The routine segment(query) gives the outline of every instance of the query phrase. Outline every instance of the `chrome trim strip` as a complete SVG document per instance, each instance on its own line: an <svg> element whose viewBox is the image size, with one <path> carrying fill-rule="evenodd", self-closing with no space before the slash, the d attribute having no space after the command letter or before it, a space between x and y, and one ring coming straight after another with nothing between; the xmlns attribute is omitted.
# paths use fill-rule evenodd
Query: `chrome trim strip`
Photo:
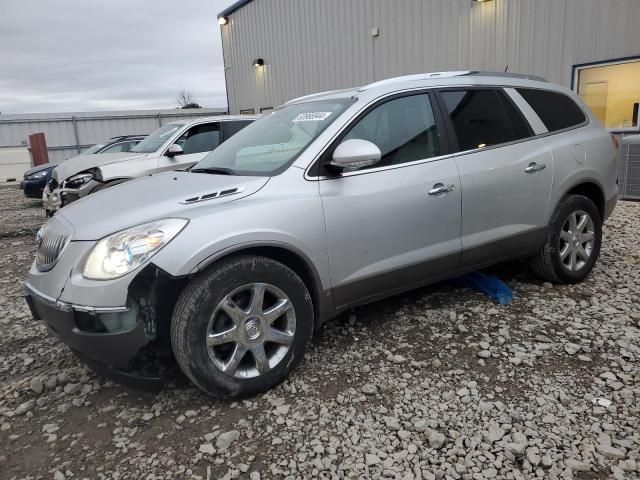
<svg viewBox="0 0 640 480"><path fill-rule="evenodd" d="M240 193L244 191L245 186L240 186L238 187L231 187L225 188L219 191L200 195L191 199L183 200L179 202L180 204L187 205L208 201L235 195Z"/></svg>
<svg viewBox="0 0 640 480"><path fill-rule="evenodd" d="M82 305L72 304L58 300L41 292L28 283L25 283L25 287L30 293L51 305L64 311L76 310L77 311L89 313L113 313L129 311L129 308L125 306L119 307L97 307Z"/></svg>

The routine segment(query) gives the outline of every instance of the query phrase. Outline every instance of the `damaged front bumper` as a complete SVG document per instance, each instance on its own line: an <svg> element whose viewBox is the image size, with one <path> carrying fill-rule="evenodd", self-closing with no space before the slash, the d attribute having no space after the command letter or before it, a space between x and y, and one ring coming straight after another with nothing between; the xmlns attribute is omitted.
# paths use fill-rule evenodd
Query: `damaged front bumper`
<svg viewBox="0 0 640 480"><path fill-rule="evenodd" d="M95 179L92 179L77 189L71 188L58 187L52 190L50 185L45 186L42 196L42 203L45 210L49 213L53 213L60 209L64 206L88 195L94 191L99 186L103 184Z"/></svg>
<svg viewBox="0 0 640 480"><path fill-rule="evenodd" d="M74 350L95 361L116 367L125 367L129 362L150 339L146 333L144 324L139 319L138 310L135 305L130 306L98 308L67 303L45 295L27 283L24 288L24 295L34 319L44 321L50 332Z"/></svg>

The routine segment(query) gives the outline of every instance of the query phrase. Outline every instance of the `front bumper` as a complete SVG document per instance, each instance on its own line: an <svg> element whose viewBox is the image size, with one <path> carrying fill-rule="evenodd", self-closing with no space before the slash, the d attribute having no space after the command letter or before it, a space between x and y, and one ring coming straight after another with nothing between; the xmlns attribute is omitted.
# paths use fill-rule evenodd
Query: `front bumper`
<svg viewBox="0 0 640 480"><path fill-rule="evenodd" d="M88 195L102 184L94 179L89 181L78 189L65 188L61 187L56 188L52 191L48 184L43 190L42 196L43 206L48 212L54 212L60 209L64 206Z"/></svg>
<svg viewBox="0 0 640 480"><path fill-rule="evenodd" d="M141 348L149 342L144 330L144 326L138 319L132 328L112 332L100 331L101 317L105 317L128 313L128 307L99 308L89 307L66 303L47 296L34 288L27 283L24 288L24 295L34 319L45 321L49 331L72 349L91 359L104 364L119 367L125 367Z"/></svg>
<svg viewBox="0 0 640 480"><path fill-rule="evenodd" d="M46 182L44 180L40 181L40 180L35 181L31 180L23 180L20 182L20 186L24 193L26 197L40 199L42 196L45 185Z"/></svg>

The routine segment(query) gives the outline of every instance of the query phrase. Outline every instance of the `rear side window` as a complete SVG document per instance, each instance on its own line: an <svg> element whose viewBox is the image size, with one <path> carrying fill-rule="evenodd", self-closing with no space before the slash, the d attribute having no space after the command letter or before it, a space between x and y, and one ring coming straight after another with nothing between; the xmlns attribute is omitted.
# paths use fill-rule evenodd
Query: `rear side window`
<svg viewBox="0 0 640 480"><path fill-rule="evenodd" d="M462 151L488 147L518 140L531 136L530 128L519 111L508 99L502 91L490 89L470 89L466 90L448 90L440 92L444 102L446 111L450 119L458 141L459 150Z"/></svg>
<svg viewBox="0 0 640 480"><path fill-rule="evenodd" d="M549 131L552 132L578 126L586 121L586 116L579 106L568 96L562 93L544 90L519 88L517 91L523 97L536 113Z"/></svg>
<svg viewBox="0 0 640 480"><path fill-rule="evenodd" d="M253 122L248 120L244 120L238 121L234 120L232 121L223 121L222 124L223 132L223 136L224 140L229 138Z"/></svg>

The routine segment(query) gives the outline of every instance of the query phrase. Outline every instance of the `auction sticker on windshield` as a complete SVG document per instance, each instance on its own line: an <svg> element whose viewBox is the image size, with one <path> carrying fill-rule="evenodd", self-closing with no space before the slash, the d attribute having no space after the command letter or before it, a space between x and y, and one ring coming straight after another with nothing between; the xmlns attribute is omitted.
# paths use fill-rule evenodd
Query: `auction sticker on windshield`
<svg viewBox="0 0 640 480"><path fill-rule="evenodd" d="M302 113L295 117L292 121L293 122L319 121L325 120L329 116L330 116L332 112L310 112L306 113Z"/></svg>

